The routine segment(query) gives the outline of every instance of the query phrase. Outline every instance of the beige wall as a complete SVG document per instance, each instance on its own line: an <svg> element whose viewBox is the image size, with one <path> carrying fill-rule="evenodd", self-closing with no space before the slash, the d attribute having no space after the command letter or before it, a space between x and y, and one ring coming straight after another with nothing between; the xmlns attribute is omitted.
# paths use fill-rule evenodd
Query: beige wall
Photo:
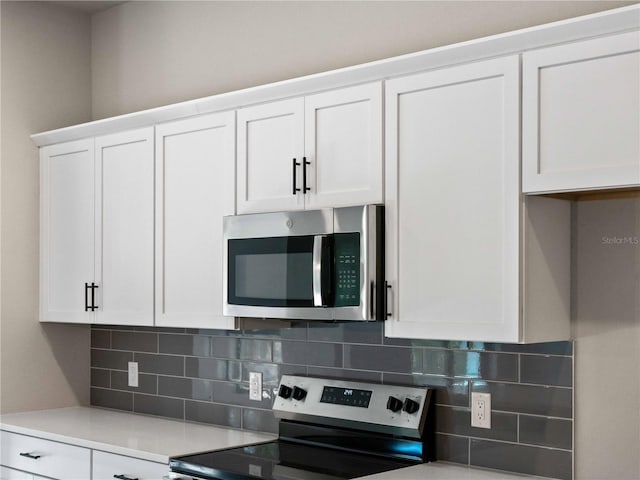
<svg viewBox="0 0 640 480"><path fill-rule="evenodd" d="M575 339L575 431L576 479L640 479L640 198L577 202L575 206L574 253L574 312L573 335Z"/></svg>
<svg viewBox="0 0 640 480"><path fill-rule="evenodd" d="M88 403L89 367L89 328L85 326L41 325L38 321L39 175L38 150L28 136L32 133L86 121L90 118L90 21L86 15L44 3L3 1L0 5L1 27L1 180L1 249L0 372L0 411L4 413Z"/></svg>
<svg viewBox="0 0 640 480"><path fill-rule="evenodd" d="M607 1L585 2L559 1L466 1L434 1L244 2L134 1L93 15L92 65L93 73L93 119L124 113L375 60L621 6L632 2Z"/></svg>

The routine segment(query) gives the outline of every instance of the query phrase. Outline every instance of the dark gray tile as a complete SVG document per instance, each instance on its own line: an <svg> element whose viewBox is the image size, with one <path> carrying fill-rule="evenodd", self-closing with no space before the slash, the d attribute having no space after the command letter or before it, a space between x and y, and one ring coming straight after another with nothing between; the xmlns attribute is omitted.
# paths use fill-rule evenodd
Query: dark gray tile
<svg viewBox="0 0 640 480"><path fill-rule="evenodd" d="M146 332L130 332L112 331L112 348L116 350L126 350L140 352L157 352L158 336L156 333Z"/></svg>
<svg viewBox="0 0 640 480"><path fill-rule="evenodd" d="M470 450L470 464L476 466L559 479L564 480L572 480L572 455L570 451L558 450L485 440L471 439Z"/></svg>
<svg viewBox="0 0 640 480"><path fill-rule="evenodd" d="M313 367L307 367L308 375L322 377L348 380L374 382L382 382L382 373L362 370L353 370L333 368Z"/></svg>
<svg viewBox="0 0 640 480"><path fill-rule="evenodd" d="M211 355L217 358L240 359L240 338L222 336L220 337L211 337Z"/></svg>
<svg viewBox="0 0 640 480"><path fill-rule="evenodd" d="M264 386L277 386L279 383L282 375L305 375L307 370L304 366L295 365L277 364L263 363L243 362L242 367L242 381L249 382L249 372L257 372L262 373L262 381Z"/></svg>
<svg viewBox="0 0 640 480"><path fill-rule="evenodd" d="M242 421L242 409L237 407L210 403L207 402L185 401L185 419L189 421L212 424L235 428L240 428Z"/></svg>
<svg viewBox="0 0 640 480"><path fill-rule="evenodd" d="M239 382L242 381L242 365L239 361L231 360L226 360L214 358L192 357L185 357L185 375L189 377L216 380L222 380Z"/></svg>
<svg viewBox="0 0 640 480"><path fill-rule="evenodd" d="M569 341L551 342L528 344L508 344L496 343L474 342L468 342L469 349L474 350L481 350L501 352L523 353L570 356L573 354L573 342Z"/></svg>
<svg viewBox="0 0 640 480"><path fill-rule="evenodd" d="M424 374L451 377L480 378L485 380L518 381L518 356L514 354L506 354L471 351L457 351L438 349L424 349Z"/></svg>
<svg viewBox="0 0 640 480"><path fill-rule="evenodd" d="M184 375L184 357L180 356L142 353L135 353L135 360L139 365L139 372L150 373L165 375L169 375L180 376Z"/></svg>
<svg viewBox="0 0 640 480"><path fill-rule="evenodd" d="M118 390L124 390L143 393L153 394L157 394L157 375L141 374L138 375L138 379L139 387L128 387L128 376L127 372L113 371L111 373L111 388Z"/></svg>
<svg viewBox="0 0 640 480"><path fill-rule="evenodd" d="M472 381L472 391L492 393L491 399L492 409L511 412L568 418L572 418L572 389L557 387L549 387L530 385L508 384L479 381Z"/></svg>
<svg viewBox="0 0 640 480"><path fill-rule="evenodd" d="M182 334L159 334L159 352L162 353L199 356L206 357L211 355L211 338L207 336Z"/></svg>
<svg viewBox="0 0 640 480"><path fill-rule="evenodd" d="M273 357L272 351L273 349L273 344L271 340L251 339L242 338L239 340L240 344L239 358L243 360L249 360L265 362L271 362Z"/></svg>
<svg viewBox="0 0 640 480"><path fill-rule="evenodd" d="M107 330L102 330L91 328L91 347L96 348L111 349L111 331Z"/></svg>
<svg viewBox="0 0 640 480"><path fill-rule="evenodd" d="M531 416L519 415L519 442L521 443L538 445L566 449L570 450L572 447L572 421L568 420Z"/></svg>
<svg viewBox="0 0 640 480"><path fill-rule="evenodd" d="M185 333L186 328L163 327L152 327L138 326L133 328L137 331L144 331L160 333Z"/></svg>
<svg viewBox="0 0 640 480"><path fill-rule="evenodd" d="M92 406L95 406L129 411L133 410L133 393L112 390L99 388L90 388L90 402Z"/></svg>
<svg viewBox="0 0 640 480"><path fill-rule="evenodd" d="M274 391L276 387L271 388L263 388L263 397L261 401L249 400L249 385L246 383L238 383L220 382L212 381L213 393L212 402L266 409L271 409L274 399Z"/></svg>
<svg viewBox="0 0 640 480"><path fill-rule="evenodd" d="M229 335L234 336L238 335L247 338L265 338L285 340L307 340L307 321L266 319L266 324L264 319L242 319L241 326L241 330L234 332L229 331Z"/></svg>
<svg viewBox="0 0 640 480"><path fill-rule="evenodd" d="M114 330L122 330L133 331L137 328L133 326L113 325L92 324L91 327L93 329Z"/></svg>
<svg viewBox="0 0 640 480"><path fill-rule="evenodd" d="M243 429L247 430L271 433L278 433L278 422L271 410L257 410L245 408L243 411Z"/></svg>
<svg viewBox="0 0 640 480"><path fill-rule="evenodd" d="M184 419L184 400L135 393L134 396L134 412L139 413L179 419Z"/></svg>
<svg viewBox="0 0 640 480"><path fill-rule="evenodd" d="M400 373L422 373L423 363L423 349L419 348L385 347L357 345L347 345L344 346L344 368Z"/></svg>
<svg viewBox="0 0 640 480"><path fill-rule="evenodd" d="M471 418L469 409L464 409L456 407L440 406L436 406L435 417L436 432L443 433L508 441L516 442L518 431L517 415L496 412L492 412L491 417L491 428L487 429L475 428L470 426Z"/></svg>
<svg viewBox="0 0 640 480"><path fill-rule="evenodd" d="M436 438L435 455L437 460L463 464L468 464L469 450L469 438L442 434L436 434Z"/></svg>
<svg viewBox="0 0 640 480"><path fill-rule="evenodd" d="M212 382L208 380L194 379L179 377L158 376L158 394L162 396L176 397L195 400L206 401L212 401L213 397L213 386Z"/></svg>
<svg viewBox="0 0 640 480"><path fill-rule="evenodd" d="M394 338L385 337L382 342L386 345L393 346L420 347L425 348L460 349L467 350L469 349L469 342L465 341L430 340L424 339L416 339Z"/></svg>
<svg viewBox="0 0 640 480"><path fill-rule="evenodd" d="M227 330L209 329L201 329L187 328L184 333L191 334L211 336L226 336L228 331Z"/></svg>
<svg viewBox="0 0 640 480"><path fill-rule="evenodd" d="M572 357L554 357L531 355L520 355L520 382L548 385L563 386L571 387L573 383L572 361Z"/></svg>
<svg viewBox="0 0 640 480"><path fill-rule="evenodd" d="M308 335L309 341L321 341L347 343L370 344L381 344L383 335L383 322L350 322L348 323L313 323L308 325Z"/></svg>
<svg viewBox="0 0 640 480"><path fill-rule="evenodd" d="M342 367L342 344L324 343L314 343L290 341L273 341L273 362L280 363L295 364L313 366L338 367Z"/></svg>
<svg viewBox="0 0 640 480"><path fill-rule="evenodd" d="M133 360L133 353L107 350L91 349L91 366L94 367L109 369L126 370L128 369L128 362Z"/></svg>
<svg viewBox="0 0 640 480"><path fill-rule="evenodd" d="M90 386L97 387L110 388L111 385L110 380L110 370L91 368L91 373Z"/></svg>

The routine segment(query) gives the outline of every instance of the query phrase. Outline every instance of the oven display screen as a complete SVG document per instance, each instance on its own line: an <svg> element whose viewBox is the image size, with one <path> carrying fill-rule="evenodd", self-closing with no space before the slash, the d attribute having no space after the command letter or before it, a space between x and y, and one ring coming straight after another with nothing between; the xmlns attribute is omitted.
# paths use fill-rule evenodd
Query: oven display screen
<svg viewBox="0 0 640 480"><path fill-rule="evenodd" d="M372 394L372 390L363 390L339 387L324 386L320 402L334 404L352 406L357 407L368 408Z"/></svg>

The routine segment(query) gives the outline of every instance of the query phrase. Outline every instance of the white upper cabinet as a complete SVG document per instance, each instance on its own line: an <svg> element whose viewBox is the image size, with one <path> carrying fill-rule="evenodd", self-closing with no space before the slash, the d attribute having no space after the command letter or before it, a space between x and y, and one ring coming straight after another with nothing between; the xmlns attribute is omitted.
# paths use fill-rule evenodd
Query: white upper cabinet
<svg viewBox="0 0 640 480"><path fill-rule="evenodd" d="M97 171L96 192L97 213L96 218L96 275L98 287L96 291L96 323L135 325L153 325L154 217L154 162L153 127L95 138L95 150Z"/></svg>
<svg viewBox="0 0 640 480"><path fill-rule="evenodd" d="M154 203L153 127L124 133L46 147L41 150L41 257L40 320L57 322L153 325L153 221Z"/></svg>
<svg viewBox="0 0 640 480"><path fill-rule="evenodd" d="M222 216L234 214L235 188L234 162L235 158L235 112L227 112L168 123L156 127L156 326L234 329L234 318L222 316L222 283L223 275Z"/></svg>
<svg viewBox="0 0 640 480"><path fill-rule="evenodd" d="M619 35L572 43L529 52L523 54L523 191L527 193L556 192L636 186L640 185L640 32L632 32Z"/></svg>
<svg viewBox="0 0 640 480"><path fill-rule="evenodd" d="M393 337L516 342L525 340L520 324L520 290L521 286L520 227L522 209L519 187L519 57L512 56L395 79L386 83L386 158L387 278L392 288L388 294L390 318L386 321L386 335ZM560 334L552 329L542 335L552 336Z"/></svg>
<svg viewBox="0 0 640 480"><path fill-rule="evenodd" d="M242 109L238 111L237 204L238 213L247 213L343 206L382 202L383 175L382 154L382 83L378 82L288 100L270 103Z"/></svg>
<svg viewBox="0 0 640 480"><path fill-rule="evenodd" d="M40 242L40 321L88 323L94 316L86 307L85 293L89 293L88 285L95 281L94 261L95 255L94 211L95 207L94 184L95 173L94 154L94 141L90 139L71 142L42 148L40 152L40 199L41 219Z"/></svg>

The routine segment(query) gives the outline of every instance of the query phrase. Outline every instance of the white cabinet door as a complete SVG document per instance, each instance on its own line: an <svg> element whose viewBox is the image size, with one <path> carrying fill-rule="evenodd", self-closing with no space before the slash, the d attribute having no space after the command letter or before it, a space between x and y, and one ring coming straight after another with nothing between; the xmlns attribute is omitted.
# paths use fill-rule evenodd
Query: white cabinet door
<svg viewBox="0 0 640 480"><path fill-rule="evenodd" d="M523 192L554 192L634 186L640 185L640 31L580 42L528 52L523 55Z"/></svg>
<svg viewBox="0 0 640 480"><path fill-rule="evenodd" d="M41 187L40 194L41 224L40 243L40 321L91 323L95 313L86 310L85 295L85 285L95 281L94 262L95 254L94 213L95 204L94 195L95 169L94 160L94 141L89 139L45 147L40 150Z"/></svg>
<svg viewBox="0 0 640 480"><path fill-rule="evenodd" d="M156 326L234 329L234 318L222 316L222 285L223 273L222 216L234 214L235 188L235 112L229 112L173 122L156 127Z"/></svg>
<svg viewBox="0 0 640 480"><path fill-rule="evenodd" d="M383 203L382 124L382 86L381 81L369 84L330 91L305 97L305 158L309 162L307 183L310 189L305 197L307 209L353 205Z"/></svg>
<svg viewBox="0 0 640 480"><path fill-rule="evenodd" d="M386 164L387 278L392 288L389 295L391 316L385 325L387 336L395 337L513 342L519 340L519 225L520 211L519 174L519 61L517 55L390 80L386 84Z"/></svg>
<svg viewBox="0 0 640 480"><path fill-rule="evenodd" d="M96 323L131 325L153 325L154 286L154 160L153 127L95 138L97 175L96 192L97 201L96 230L96 277L98 286L96 300L98 308L96 312Z"/></svg>
<svg viewBox="0 0 640 480"><path fill-rule="evenodd" d="M301 97L238 110L237 187L237 209L239 214L258 212L304 209L304 201L302 191L302 157L304 149L303 113L304 101ZM294 191L297 187L301 191Z"/></svg>
<svg viewBox="0 0 640 480"><path fill-rule="evenodd" d="M169 474L169 469L167 465L134 458L93 450L93 471L92 480L112 480L115 478L125 479L150 480L158 480Z"/></svg>

